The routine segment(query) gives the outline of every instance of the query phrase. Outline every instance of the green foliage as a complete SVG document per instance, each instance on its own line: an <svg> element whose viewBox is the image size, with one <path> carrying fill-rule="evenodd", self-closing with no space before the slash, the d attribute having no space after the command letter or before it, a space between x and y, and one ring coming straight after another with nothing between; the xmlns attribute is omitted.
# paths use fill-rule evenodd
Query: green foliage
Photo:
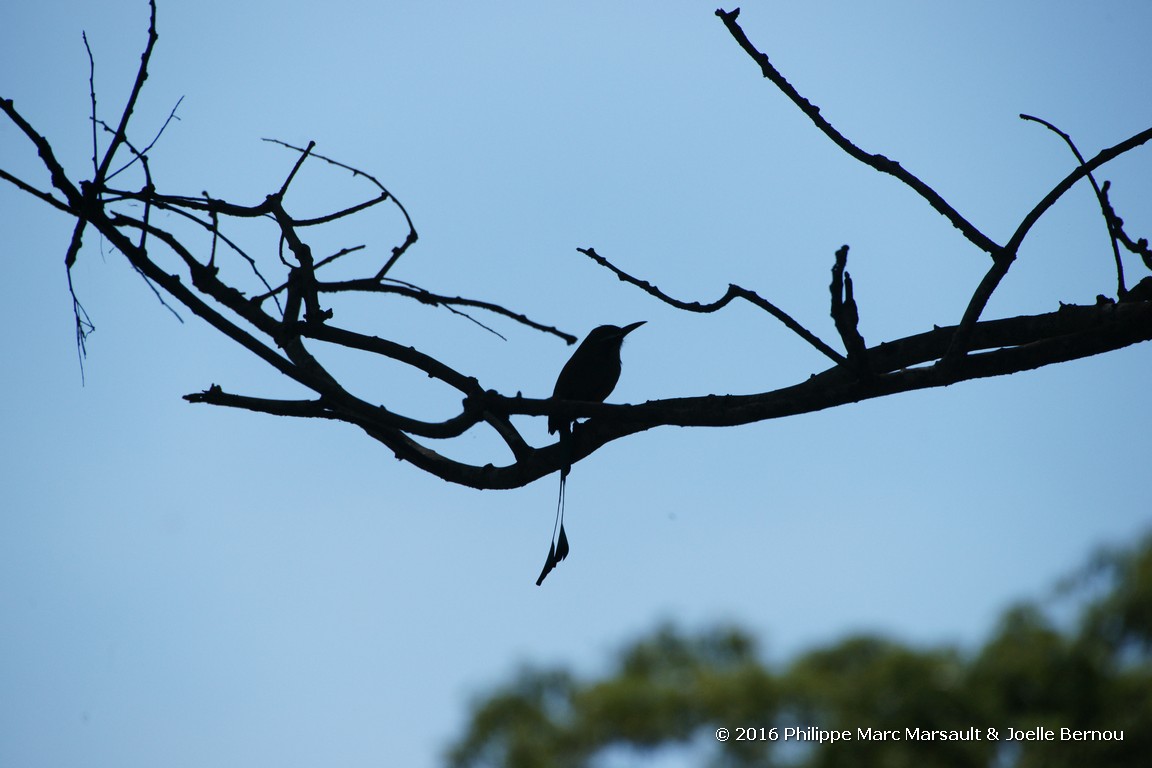
<svg viewBox="0 0 1152 768"><path fill-rule="evenodd" d="M804 654L779 671L764 666L752 637L736 629L716 629L691 636L667 625L623 650L606 677L583 681L564 671L523 670L512 683L477 704L467 733L447 756L451 768L589 768L606 749L625 746L637 751L712 742L714 764L728 766L788 766L792 768L911 768L920 766L1021 768L1079 766L1146 766L1152 753L1152 535L1129 551L1104 551L1063 586L1062 599L1076 601L1080 618L1064 629L1035 604L1022 604L1007 610L985 644L969 654L950 647L919 649L878 637L856 636ZM717 727L777 728L777 739L713 741ZM832 742L782 737L786 727L848 731L852 739ZM1123 731L1123 740L1061 740L1061 728L1079 731ZM1011 738L1010 728L1019 734L1054 732L1053 739ZM909 738L914 729L962 737ZM997 729L998 738L988 739L989 728Z"/></svg>
<svg viewBox="0 0 1152 768"><path fill-rule="evenodd" d="M816 650L798 659L783 677L795 706L797 723L852 732L853 740L824 745L813 753L807 765L821 768L839 766L883 766L887 768L986 765L992 751L987 741L935 741L907 740L904 736L906 727L940 730L967 728L980 723L979 707L965 684L965 666L959 655L950 649L919 651L875 637L852 637L829 649ZM901 740L862 740L857 732L859 728L899 732Z"/></svg>

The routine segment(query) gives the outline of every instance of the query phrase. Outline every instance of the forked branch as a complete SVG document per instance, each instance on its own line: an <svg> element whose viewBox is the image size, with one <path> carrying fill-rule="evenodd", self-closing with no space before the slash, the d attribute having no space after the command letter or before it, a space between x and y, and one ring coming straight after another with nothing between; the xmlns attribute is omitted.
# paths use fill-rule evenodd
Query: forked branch
<svg viewBox="0 0 1152 768"><path fill-rule="evenodd" d="M701 395L626 405L507 396L493 390L458 365L403 342L403 328L357 327L348 302L416 301L468 317L484 312L487 322L544 333L572 344L577 337L518 311L483 299L445 295L393 276L399 261L419 239L410 215L397 198L370 173L318 153L313 142L303 148L272 140L296 154L264 199L246 202L160 191L147 160L148 144L132 143L131 119L142 93L156 39L156 8L153 0L147 41L130 95L117 120L106 122L98 116L93 62L90 69L93 139L91 178L74 183L47 141L8 99L0 98L0 112L29 141L48 173L52 187L45 190L1 168L0 179L72 218L73 233L64 256L69 282L89 227L120 252L159 295L193 314L298 385L307 396L287 399L229 392L215 383L187 400L281 416L337 420L361 429L404 461L445 480L476 488L514 488L570 466L609 442L659 426L737 426L980 377L1004 375L1102 353L1152 339L1152 277L1126 290L1119 243L1152 266L1147 240L1130 237L1108 198L1109 184L1097 185L1092 175L1103 164L1152 139L1152 128L1085 159L1065 134L1079 164L1029 211L1005 245L992 241L924 181L888 158L862 150L795 89L751 42L737 21L739 10L716 12L735 40L773 84L848 156L900 181L952 223L993 264L975 288L960 322L868 347L859 329L860 303L847 270L847 245L836 253L830 290L832 319L846 351L840 353L759 292L733 284L714 302L682 300L623 270L588 247L578 251L655 300L690 313L715 313L739 298L770 314L831 362L823 372L797 371L797 385L748 395ZM1081 178L1092 181L1109 227L1118 278L1117 300L1101 299L1093 306L1064 306L1050 313L982 321L984 308L1014 261L1031 227ZM429 397L443 398L438 418L416 417L397 402L375 403L379 393L361 394L327 368L331 348L351 350L416 373L430 382ZM368 185L369 191L350 206L300 215L289 200L308 162ZM382 251L367 242L316 255L311 238L316 229L370 214L398 227L397 235ZM453 457L454 441L474 430L491 430L501 442L489 460L469 463ZM546 415L579 420L565 446L541 438ZM256 248L240 248L238 232L271 222L275 235ZM91 321L75 301L79 344ZM333 264L349 267L356 260L362 274L334 276ZM99 127L112 136L102 153L98 146ZM109 184L118 173L137 180Z"/></svg>

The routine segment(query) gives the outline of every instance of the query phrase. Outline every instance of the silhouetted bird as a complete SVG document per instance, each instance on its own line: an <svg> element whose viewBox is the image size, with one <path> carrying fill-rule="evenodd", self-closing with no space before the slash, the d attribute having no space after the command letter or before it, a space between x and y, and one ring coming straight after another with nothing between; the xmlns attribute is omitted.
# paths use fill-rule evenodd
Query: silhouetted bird
<svg viewBox="0 0 1152 768"><path fill-rule="evenodd" d="M601 402L607 398L618 382L621 374L620 350L625 336L646 322L640 321L621 327L606 324L593 329L578 347L560 372L553 393L553 399ZM554 526L553 539L546 562L536 582L538 587L544 579L569 553L569 545L563 523L563 514L566 478L570 470L571 430L573 418L554 415L548 419L549 434L560 432L559 443L565 459L561 472L556 522Z"/></svg>
<svg viewBox="0 0 1152 768"><path fill-rule="evenodd" d="M625 336L646 322L640 321L623 327L604 325L593 329L575 351L559 374L553 393L554 399L602 402L608 397L618 382L621 372L620 350ZM554 415L549 417L548 424L549 434L568 430L573 419Z"/></svg>

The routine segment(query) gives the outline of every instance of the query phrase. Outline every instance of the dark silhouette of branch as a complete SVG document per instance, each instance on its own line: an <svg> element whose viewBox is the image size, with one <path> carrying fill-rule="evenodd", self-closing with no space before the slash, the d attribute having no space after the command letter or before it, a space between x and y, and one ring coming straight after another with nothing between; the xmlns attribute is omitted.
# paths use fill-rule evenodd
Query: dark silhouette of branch
<svg viewBox="0 0 1152 768"><path fill-rule="evenodd" d="M8 172L0 168L0 179L8 182L22 191L35 197L64 213L71 213L71 209L67 203L59 200L53 196L48 192L44 191ZM4 102L0 102L1 108Z"/></svg>
<svg viewBox="0 0 1152 768"><path fill-rule="evenodd" d="M832 269L831 298L831 314L837 329L848 353L848 363L862 380L871 378L871 373L866 344L858 329L859 315L855 300L852 281L846 267L849 247L845 245L836 252L834 265Z"/></svg>
<svg viewBox="0 0 1152 768"><path fill-rule="evenodd" d="M1124 231L1124 221L1116 213L1109 200L1110 182L1106 181L1101 190L1102 205L1111 231L1119 242L1130 252L1140 256L1146 267L1152 271L1152 251L1146 238L1141 238L1134 240Z"/></svg>
<svg viewBox="0 0 1152 768"><path fill-rule="evenodd" d="M376 275L377 280L383 279L399 259L419 238L411 218L406 209L400 201L392 196L386 188L374 176L358 169L322 155L315 154L314 156L334 166L351 172L354 177L363 176L381 191L380 199L363 204L364 207L391 199L400 211L404 218L408 227L408 233L403 242L392 249L392 255ZM335 218L355 212L360 209L353 208L334 215L330 218L324 218L301 222L301 226L328 222ZM306 151L287 143L276 139L265 138L264 141L277 144L299 152Z"/></svg>
<svg viewBox="0 0 1152 768"><path fill-rule="evenodd" d="M504 395L450 362L386 336L387 329L354 327L357 313L344 313L349 300L382 301L397 298L445 308L506 338L468 313L477 310L494 326L501 322L574 342L577 337L513 309L483 299L437 293L390 275L419 238L410 216L400 201L371 174L318 153L314 141L303 147L266 139L297 154L281 179L269 183L270 193L255 203L160 191L146 155L175 115L175 110L143 150L131 140L131 119L143 89L156 39L156 6L152 0L148 37L130 96L116 121L104 122L97 113L94 61L89 50L93 143L91 178L75 184L47 141L8 99L0 98L0 112L31 144L51 178L51 189L42 189L0 168L0 179L75 219L64 258L81 356L92 325L73 288L71 268L82 253L85 232L90 228L118 251L172 311L182 307L298 385L306 395L294 400L228 392L218 385L185 397L189 401L282 416L336 420L361 429L406 462L447 481L477 488L515 488L569 467L612 441L659 426L733 426L827 409L854 402L985 377L1005 375L1103 353L1152 339L1152 276L1126 291L1118 242L1152 266L1146 239L1132 240L1111 206L1108 182L1096 188L1117 258L1118 302L1102 297L1092 306L1067 305L1046 314L983 320L981 316L1034 224L1079 180L1108 162L1152 139L1151 128L1085 159L1068 137L1037 118L1065 138L1079 163L1028 212L1005 245L994 243L922 180L884 156L866 153L840 132L777 71L737 25L738 10L716 12L740 47L758 64L763 74L848 156L903 183L946 218L992 262L958 323L868 347L859 330L860 303L847 270L847 245L837 251L831 276L831 315L847 353L838 352L758 292L731 283L720 298L708 303L676 299L646 280L625 272L588 247L578 251L660 302L688 312L710 314L741 298L770 314L832 362L822 373L797 372L798 383L778 390L742 395L706 394L627 405ZM340 381L327 366L327 355L335 347L383 358L430 379L429 396L446 397L437 419L417 418L392 402L377 404ZM316 228L377 212L385 202L396 206L404 221L390 248L377 253L367 244L344 247L318 259L310 239ZM353 205L300 215L289 201L309 162L370 183L372 191ZM504 443L489 461L469 463L452 458L453 440L476 430L491 430ZM369 262L358 277L325 281L322 271L353 251ZM546 416L574 425L564 441L535 444ZM265 231L270 222L275 235L256 247L239 248L237 231ZM512 417L530 417L541 428L530 433ZM112 137L101 155L98 145L100 127ZM136 181L108 184L117 173Z"/></svg>
<svg viewBox="0 0 1152 768"><path fill-rule="evenodd" d="M1107 162L1130 150L1142 145L1152 139L1152 127L1098 153L1089 161L1083 163L1063 179L1026 215L1006 246L994 255L994 263L979 284L968 305L958 327L951 347L941 364L954 369L968 350L969 339L990 298L1010 268L1025 237L1041 216L1055 204L1076 182Z"/></svg>
<svg viewBox="0 0 1152 768"><path fill-rule="evenodd" d="M121 114L120 121L106 150L103 158L93 177L92 189L102 187L108 176L113 161L121 145L127 138L127 128L148 75L148 66L158 37L157 28L157 12L155 0L149 0L150 16L146 45L141 57L141 62L127 102Z"/></svg>
<svg viewBox="0 0 1152 768"><path fill-rule="evenodd" d="M1103 191L1092 173L1088 172L1087 177L1095 193L1103 214L1108 231L1112 247L1117 274L1117 297L1123 297L1126 293L1123 267L1118 244L1118 237L1113 225L1113 217L1109 216L1109 206ZM1036 122L1042 125L1060 137L1067 145L1074 155L1081 166L1085 165L1085 159L1069 135L1044 119L1025 114L1020 114L1021 120Z"/></svg>
<svg viewBox="0 0 1152 768"><path fill-rule="evenodd" d="M940 363L954 373L967 351L971 334L989 300L1015 260L1022 242L1036 221L1077 181L1108 161L1152 139L1152 127L1100 153L1090 161L1085 161L1073 147L1080 161L1079 167L1063 179L1027 214L1007 244L1000 246L982 233L926 183L885 156L868 154L840 132L821 115L820 109L801 95L770 62L769 57L755 47L737 21L740 11L738 7L731 12L718 9L716 13L736 41L759 66L764 76L788 97L821 131L850 156L880 172L892 175L925 199L933 208L943 215L970 241L993 258L993 263L973 293L948 352Z"/></svg>
<svg viewBox="0 0 1152 768"><path fill-rule="evenodd" d="M380 282L373 278L341 281L329 283L322 282L318 284L318 291L323 292L360 291L368 293L393 294L407 297L430 306L442 306L452 311L458 306L481 309L515 321L529 328L555 336L570 344L577 342L577 337L554 327L533 320L525 315L491 302L458 296L451 297L434 293L409 283L404 283L387 278L390 282Z"/></svg>
<svg viewBox="0 0 1152 768"><path fill-rule="evenodd" d="M836 362L843 362L845 358L772 303L760 296L755 292L735 284L730 284L725 294L718 299L707 304L680 300L670 296L651 283L628 274L597 253L594 248L578 248L577 250L612 272L622 281L638 287L650 295L671 306L690 312L711 313L723 308L736 298L743 299L768 312L779 320L787 327L829 358Z"/></svg>
<svg viewBox="0 0 1152 768"><path fill-rule="evenodd" d="M97 97L95 87L95 60L87 36L86 32L82 32L82 37L89 64L90 117L91 129L93 176L98 172L98 138Z"/></svg>
<svg viewBox="0 0 1152 768"><path fill-rule="evenodd" d="M867 153L839 131L821 114L821 110L798 92L771 63L768 56L755 47L737 21L741 10L737 8L730 12L717 8L716 13L736 41L760 67L764 77L768 79L798 107L825 135L850 156L879 172L893 176L917 193L977 247L992 256L1000 247L966 219L929 186L898 163L882 155Z"/></svg>
<svg viewBox="0 0 1152 768"><path fill-rule="evenodd" d="M1005 247L1008 252L1016 253L1030 230L1044 213L1048 211L1076 182L1087 176L1096 169L1125 153L1152 140L1152 128L1148 128L1112 146L1102 150L1091 159L1083 163L1064 178L1026 215Z"/></svg>

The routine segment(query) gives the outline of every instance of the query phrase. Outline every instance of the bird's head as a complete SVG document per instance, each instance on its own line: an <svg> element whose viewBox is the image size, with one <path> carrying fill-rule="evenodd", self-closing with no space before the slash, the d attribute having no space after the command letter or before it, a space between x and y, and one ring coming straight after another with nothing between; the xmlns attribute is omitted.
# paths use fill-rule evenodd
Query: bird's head
<svg viewBox="0 0 1152 768"><path fill-rule="evenodd" d="M613 325L602 325L592 330L588 335L587 340L594 344L622 343L625 336L645 323L647 321L639 321L622 327Z"/></svg>

